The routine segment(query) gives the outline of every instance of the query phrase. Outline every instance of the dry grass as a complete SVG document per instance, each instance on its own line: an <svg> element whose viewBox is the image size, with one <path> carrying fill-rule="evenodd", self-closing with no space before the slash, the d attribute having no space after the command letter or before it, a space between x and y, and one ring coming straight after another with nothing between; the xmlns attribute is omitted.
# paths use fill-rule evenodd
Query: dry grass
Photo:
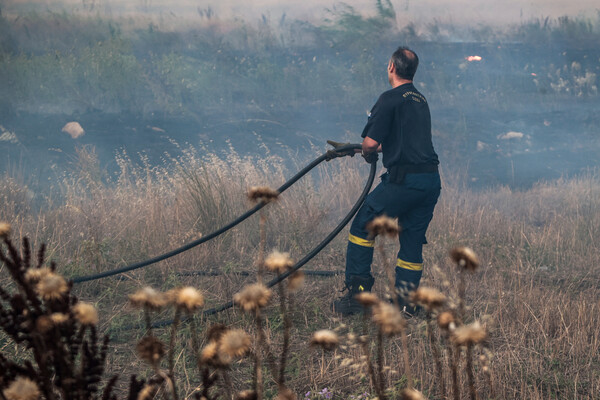
<svg viewBox="0 0 600 400"><path fill-rule="evenodd" d="M466 281L466 323L481 319L490 331L489 351L474 350L475 385L482 399L492 397L484 368L489 365L495 398L567 398L594 399L600 391L600 177L597 171L568 179L540 183L522 192L503 187L474 193L453 177L444 176L444 189L428 234L424 284L438 288L456 302L458 298L459 276L448 255L448 249L461 244L475 249L483 266ZM14 237L29 235L35 246L47 242L48 252L64 276L80 275L112 268L169 250L211 231L245 211L250 206L244 196L248 187L259 185L279 186L292 174L279 159L253 160L230 153L226 161L212 155L201 156L192 149L165 167L136 166L124 156L119 159L121 174L116 182L106 183L92 152L81 150L79 171L61 181L62 192L35 213L22 184L5 177L0 185L4 201L0 207L2 219L12 224ZM110 372L125 375L145 369L133 352L143 330L116 333L116 329L142 319L126 302L126 296L147 283L164 290L185 284L202 289L208 306L230 300L240 287L254 280L235 273L253 270L260 239L257 215L227 234L175 258L146 269L75 287L78 297L99 307L100 329L112 331L113 341L109 358ZM294 295L289 308L293 324L286 372L287 384L297 394L329 388L340 399L366 391L376 396L365 371L343 361L360 359L361 350L353 347L341 347L329 356L308 348L312 332L323 328L336 329L340 336L352 331L360 336L363 329L361 317L338 320L328 306L342 286L342 278L308 277L304 286ZM280 196L279 201L267 207L266 249L277 248L299 260L319 239L325 236L358 195L367 170L357 158L332 161ZM415 320L407 326L413 385L431 399L436 397L437 378L424 320ZM182 397L190 395L198 382L189 348L190 326L180 326L174 360ZM387 387L406 388L401 339L387 340L383 354ZM344 267L345 237L343 233L308 265L308 269L340 270ZM283 323L275 300L265 311L264 329L267 341L273 349L281 348ZM255 334L254 320L233 309L202 322L201 326L218 321ZM230 376L236 389L247 388L252 378L250 360L234 364ZM376 260L376 292L383 296L385 277L382 260ZM183 277L177 271L213 270L226 274L212 277ZM265 397L275 395L274 382L266 380ZM461 375L462 395L468 395L467 375ZM397 244L385 241L386 253L394 254ZM160 337L168 337L169 329L156 331ZM8 281L2 267L2 286ZM115 390L126 390L121 382Z"/></svg>

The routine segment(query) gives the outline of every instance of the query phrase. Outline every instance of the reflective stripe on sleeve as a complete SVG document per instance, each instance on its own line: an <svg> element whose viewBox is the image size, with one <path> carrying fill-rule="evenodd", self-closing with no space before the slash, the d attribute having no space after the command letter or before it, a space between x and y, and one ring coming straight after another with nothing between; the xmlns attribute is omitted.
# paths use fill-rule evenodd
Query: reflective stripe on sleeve
<svg viewBox="0 0 600 400"><path fill-rule="evenodd" d="M349 240L350 242L360 246L367 247L374 247L374 240L367 240L351 234L349 234Z"/></svg>
<svg viewBox="0 0 600 400"><path fill-rule="evenodd" d="M423 263L415 263L407 262L398 258L397 263L397 267L409 270L418 271L422 271L423 269Z"/></svg>

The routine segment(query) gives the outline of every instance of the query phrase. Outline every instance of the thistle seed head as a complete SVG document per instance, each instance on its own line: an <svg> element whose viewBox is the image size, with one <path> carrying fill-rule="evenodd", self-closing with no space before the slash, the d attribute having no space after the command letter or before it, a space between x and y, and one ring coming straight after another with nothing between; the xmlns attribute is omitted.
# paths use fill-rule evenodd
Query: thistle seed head
<svg viewBox="0 0 600 400"><path fill-rule="evenodd" d="M249 335L240 329L232 329L234 330L229 330L222 335L219 341L219 349L231 357L241 357L245 355L250 349L251 339Z"/></svg>
<svg viewBox="0 0 600 400"><path fill-rule="evenodd" d="M166 295L150 287L144 287L133 294L129 295L129 299L132 305L139 308L147 308L155 310L158 310L162 308L168 303L168 299Z"/></svg>
<svg viewBox="0 0 600 400"><path fill-rule="evenodd" d="M373 307L373 321L376 323L383 334L390 336L400 333L404 327L405 321L397 307L386 302L380 302Z"/></svg>
<svg viewBox="0 0 600 400"><path fill-rule="evenodd" d="M252 311L255 312L261 309L267 305L272 295L272 293L267 287L260 283L248 285L238 293L234 295L234 302L241 307L243 311L248 312Z"/></svg>
<svg viewBox="0 0 600 400"><path fill-rule="evenodd" d="M448 311L443 311L445 312L440 313L437 318L438 325L441 329L446 330L450 330L451 325L456 323L455 322L455 318L452 312Z"/></svg>
<svg viewBox="0 0 600 400"><path fill-rule="evenodd" d="M15 380L10 383L7 388L3 390L4 397L8 400L36 400L40 398L41 393L37 384L29 378L18 376Z"/></svg>
<svg viewBox="0 0 600 400"><path fill-rule="evenodd" d="M476 320L474 323L466 325L461 326L455 329L452 333L450 338L453 343L458 346L469 345L474 345L479 344L483 342L487 339L487 332L485 328Z"/></svg>
<svg viewBox="0 0 600 400"><path fill-rule="evenodd" d="M290 291L294 291L300 288L303 284L305 279L305 275L304 272L300 271L296 271L289 277L288 282L288 288Z"/></svg>
<svg viewBox="0 0 600 400"><path fill-rule="evenodd" d="M4 222L0 222L0 238L6 238L10 235L11 229L11 225L8 223Z"/></svg>
<svg viewBox="0 0 600 400"><path fill-rule="evenodd" d="M278 393L276 397L275 396L275 400L296 400L297 398L296 396L290 389L283 385L278 386Z"/></svg>
<svg viewBox="0 0 600 400"><path fill-rule="evenodd" d="M230 329L225 325L220 323L216 323L218 324L211 325L209 329L208 328L207 337L208 341L213 341L218 342L224 333L228 331Z"/></svg>
<svg viewBox="0 0 600 400"><path fill-rule="evenodd" d="M339 339L337 334L333 331L324 329L325 330L320 330L313 333L310 343L311 346L319 346L326 350L332 350L336 348L339 343Z"/></svg>
<svg viewBox="0 0 600 400"><path fill-rule="evenodd" d="M25 278L28 282L32 283L36 283L40 281L41 279L49 274L53 273L51 269L46 267L42 267L44 268L29 268L25 273Z"/></svg>
<svg viewBox="0 0 600 400"><path fill-rule="evenodd" d="M378 299L377 295L371 292L363 291L356 295L355 298L362 306L366 308L375 306L379 303L379 299Z"/></svg>
<svg viewBox="0 0 600 400"><path fill-rule="evenodd" d="M45 300L57 300L63 297L68 291L68 285L65 279L61 276L55 273L51 272L42 277L39 281L36 286L36 290L39 295Z"/></svg>
<svg viewBox="0 0 600 400"><path fill-rule="evenodd" d="M252 202L262 201L266 203L276 201L280 193L278 191L266 186L253 186L248 189L247 196Z"/></svg>
<svg viewBox="0 0 600 400"><path fill-rule="evenodd" d="M411 292L409 296L411 301L424 307L428 310L432 310L437 309L443 306L446 300L446 296L440 292L436 289L428 287L418 287L415 291Z"/></svg>
<svg viewBox="0 0 600 400"><path fill-rule="evenodd" d="M403 400L426 400L426 399L422 393L414 389L410 389L406 388L400 392L400 399Z"/></svg>
<svg viewBox="0 0 600 400"><path fill-rule="evenodd" d="M192 287L184 287L175 291L175 295L174 300L176 306L185 310L190 313L191 313L202 307L204 304L204 298L201 292L196 289Z"/></svg>
<svg viewBox="0 0 600 400"><path fill-rule="evenodd" d="M252 390L245 390L236 394L235 399L236 400L256 400L257 398L256 392Z"/></svg>
<svg viewBox="0 0 600 400"><path fill-rule="evenodd" d="M74 313L77 320L81 325L88 326L93 326L97 325L99 320L97 311L95 307L91 304L83 302L78 302L73 308Z"/></svg>
<svg viewBox="0 0 600 400"><path fill-rule="evenodd" d="M150 384L146 384L138 394L137 400L148 400L153 399L156 393L157 389L158 388L154 385Z"/></svg>
<svg viewBox="0 0 600 400"><path fill-rule="evenodd" d="M49 316L43 315L36 319L36 330L41 333L44 334L51 330L55 325L51 318Z"/></svg>
<svg viewBox="0 0 600 400"><path fill-rule="evenodd" d="M450 255L452 259L457 265L458 267L468 271L475 271L479 267L480 263L478 258L474 251L468 247L456 247L451 250Z"/></svg>
<svg viewBox="0 0 600 400"><path fill-rule="evenodd" d="M380 235L392 238L397 237L399 233L399 227L397 222L393 219L384 215L377 217L367 224L366 228L369 232L371 237L375 237Z"/></svg>
<svg viewBox="0 0 600 400"><path fill-rule="evenodd" d="M157 363L164 356L165 352L165 345L157 338L153 336L146 336L137 343L136 349L140 358L148 362L153 365Z"/></svg>
<svg viewBox="0 0 600 400"><path fill-rule="evenodd" d="M202 350L200 356L201 362L205 363L213 367L218 368L225 368L229 366L233 360L231 356L220 349L219 343L214 341L210 341Z"/></svg>
<svg viewBox="0 0 600 400"><path fill-rule="evenodd" d="M55 325L59 325L64 323L68 321L69 320L69 316L66 314L57 312L50 315L50 318Z"/></svg>
<svg viewBox="0 0 600 400"><path fill-rule="evenodd" d="M282 274L288 271L294 264L290 258L289 253L284 253L274 250L266 257L264 265L270 271Z"/></svg>

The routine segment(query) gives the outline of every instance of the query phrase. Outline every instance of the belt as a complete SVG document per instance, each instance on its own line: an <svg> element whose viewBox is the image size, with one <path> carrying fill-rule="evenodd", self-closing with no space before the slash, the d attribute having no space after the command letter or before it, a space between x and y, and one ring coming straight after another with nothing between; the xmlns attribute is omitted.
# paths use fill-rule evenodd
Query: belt
<svg viewBox="0 0 600 400"><path fill-rule="evenodd" d="M430 173L438 172L438 166L433 164L407 164L405 165L395 165L388 168L389 177L389 181L393 183L402 183L407 173L413 174Z"/></svg>

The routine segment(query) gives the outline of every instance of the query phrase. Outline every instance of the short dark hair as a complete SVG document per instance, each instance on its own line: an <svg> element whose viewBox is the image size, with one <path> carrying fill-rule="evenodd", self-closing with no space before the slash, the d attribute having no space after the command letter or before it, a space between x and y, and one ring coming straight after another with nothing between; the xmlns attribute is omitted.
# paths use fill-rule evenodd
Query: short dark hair
<svg viewBox="0 0 600 400"><path fill-rule="evenodd" d="M397 76L404 79L413 80L415 74L419 63L419 59L415 52L406 47L401 46L392 54L391 60L395 68L395 72Z"/></svg>

